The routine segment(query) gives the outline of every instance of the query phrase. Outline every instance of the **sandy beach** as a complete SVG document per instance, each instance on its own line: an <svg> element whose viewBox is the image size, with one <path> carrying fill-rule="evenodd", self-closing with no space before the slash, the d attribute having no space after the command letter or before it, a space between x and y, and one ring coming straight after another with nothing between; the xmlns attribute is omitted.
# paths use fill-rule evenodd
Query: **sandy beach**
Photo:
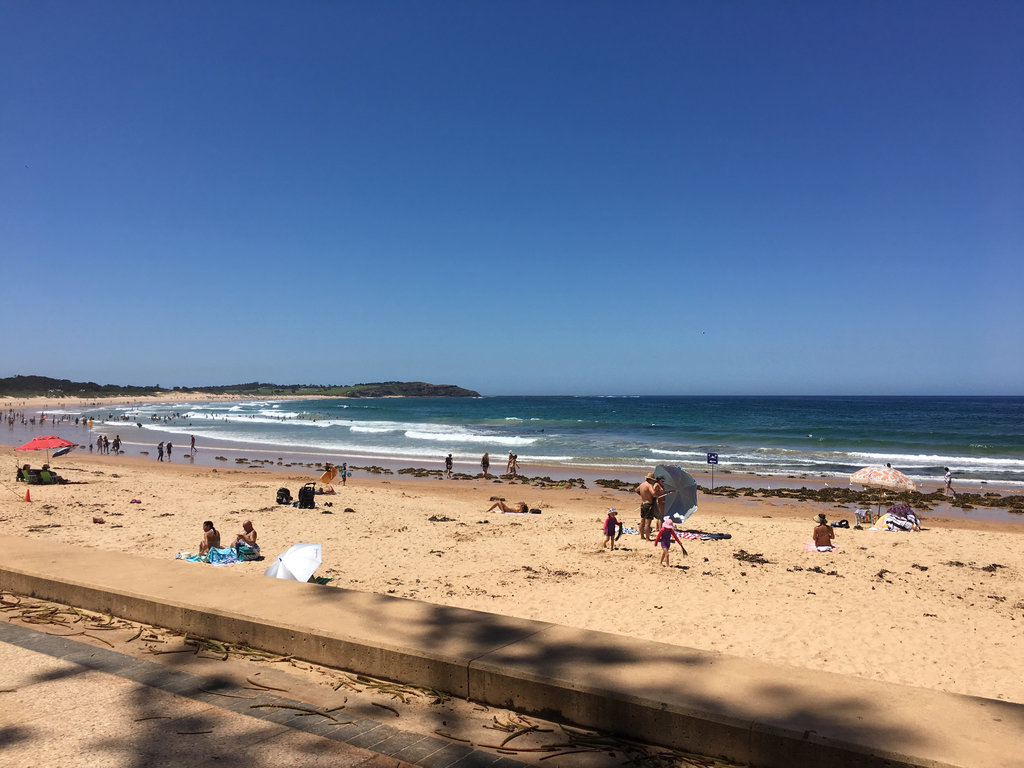
<svg viewBox="0 0 1024 768"><path fill-rule="evenodd" d="M601 525L608 507L617 507L625 525L637 527L636 495L597 488L527 487L483 480L414 480L357 475L334 494L317 495L317 510L275 505L276 489L288 486L293 494L316 473L192 466L140 458L71 454L56 466L69 485L28 487L14 481L14 465L42 456L17 453L5 446L0 453L10 470L0 505L0 532L164 559L197 549L203 520L212 519L227 543L252 519L268 561L223 568L239 579L259 578L273 557L299 541L321 542L325 560L316 575L332 578L334 586L518 616L879 680L1024 703L1024 661L1019 652L1024 636L1024 527L1016 523L928 517L920 534L837 529L838 550L830 553L805 552L817 513L853 521L852 511L808 502L702 496L692 527L732 535L728 540L685 542L689 556L674 548L671 568L659 567L658 550L635 535L623 535L615 552L604 549ZM514 515L485 512L493 497L526 502L542 514ZM211 566L181 562L182 569Z"/></svg>

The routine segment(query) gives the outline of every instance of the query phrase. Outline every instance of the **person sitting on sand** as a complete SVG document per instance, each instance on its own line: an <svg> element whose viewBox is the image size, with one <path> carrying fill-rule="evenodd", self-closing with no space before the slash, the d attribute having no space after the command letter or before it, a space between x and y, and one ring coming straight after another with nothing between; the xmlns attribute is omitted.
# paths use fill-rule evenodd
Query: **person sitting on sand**
<svg viewBox="0 0 1024 768"><path fill-rule="evenodd" d="M828 523L824 514L818 514L813 520L818 523L813 532L813 538L816 549L821 552L833 551L834 547L831 542L834 538L834 530Z"/></svg>
<svg viewBox="0 0 1024 768"><path fill-rule="evenodd" d="M662 566L670 566L670 547L673 539L677 542L683 551L684 555L688 554L674 529L674 524L671 516L665 516L661 526L654 538L655 547L660 544L662 551L660 562Z"/></svg>
<svg viewBox="0 0 1024 768"><path fill-rule="evenodd" d="M488 512L498 510L503 513L512 514L523 514L528 513L528 505L524 502L518 502L513 506L508 505L504 501L499 499L490 507L485 511Z"/></svg>
<svg viewBox="0 0 1024 768"><path fill-rule="evenodd" d="M211 548L219 548L221 545L220 533L216 530L212 521L204 521L203 526L204 534L199 549L199 554L204 555L208 554Z"/></svg>
<svg viewBox="0 0 1024 768"><path fill-rule="evenodd" d="M259 559L260 555L260 551L257 542L257 534L250 519L243 522L243 533L237 534L234 546L237 555L240 560L246 560Z"/></svg>
<svg viewBox="0 0 1024 768"><path fill-rule="evenodd" d="M613 508L608 509L608 515L604 523L604 528L605 540L602 548L606 548L610 545L611 550L615 550L615 543L617 529L620 534L623 525L617 518L617 511Z"/></svg>
<svg viewBox="0 0 1024 768"><path fill-rule="evenodd" d="M251 547L255 547L256 545L257 534L250 519L243 522L243 533L237 534L235 544L242 543L246 544Z"/></svg>

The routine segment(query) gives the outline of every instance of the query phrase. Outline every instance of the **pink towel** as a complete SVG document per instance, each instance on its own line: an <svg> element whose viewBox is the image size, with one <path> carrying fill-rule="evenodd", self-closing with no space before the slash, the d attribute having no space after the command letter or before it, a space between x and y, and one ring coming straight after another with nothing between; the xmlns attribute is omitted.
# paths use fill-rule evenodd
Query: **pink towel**
<svg viewBox="0 0 1024 768"><path fill-rule="evenodd" d="M813 541L803 542L803 548L805 552L816 552L818 551ZM838 545L833 545L833 551L838 549Z"/></svg>

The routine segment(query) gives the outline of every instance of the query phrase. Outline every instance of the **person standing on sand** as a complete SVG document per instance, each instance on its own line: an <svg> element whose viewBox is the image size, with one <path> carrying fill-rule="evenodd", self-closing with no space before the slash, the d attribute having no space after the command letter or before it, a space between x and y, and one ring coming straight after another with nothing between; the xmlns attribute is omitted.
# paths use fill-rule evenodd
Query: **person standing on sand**
<svg viewBox="0 0 1024 768"><path fill-rule="evenodd" d="M195 436L191 434L190 439L190 455L195 455L197 451L195 443Z"/></svg>
<svg viewBox="0 0 1024 768"><path fill-rule="evenodd" d="M819 552L832 551L834 548L832 542L834 538L834 530L828 523L824 514L818 514L813 520L818 523L813 532L814 545Z"/></svg>
<svg viewBox="0 0 1024 768"><path fill-rule="evenodd" d="M166 450L167 461L171 460L172 445L171 441L167 441L165 446Z"/></svg>
<svg viewBox="0 0 1024 768"><path fill-rule="evenodd" d="M489 453L485 452L481 459L481 466L483 475L486 480L488 472L489 464Z"/></svg>
<svg viewBox="0 0 1024 768"><path fill-rule="evenodd" d="M158 461L164 461L164 443L160 442L157 447L158 453Z"/></svg>
<svg viewBox="0 0 1024 768"><path fill-rule="evenodd" d="M663 479L660 475L655 478L654 487L655 498L658 509L658 517L661 518L665 516L665 500L666 492L663 483Z"/></svg>
<svg viewBox="0 0 1024 768"><path fill-rule="evenodd" d="M604 529L605 540L602 548L606 548L610 545L611 550L615 551L615 542L617 529L621 535L622 524L617 518L617 511L613 508L608 509L608 515L604 523Z"/></svg>
<svg viewBox="0 0 1024 768"><path fill-rule="evenodd" d="M670 567L670 547L673 539L678 543L683 551L684 555L688 554L674 529L674 523L670 517L665 516L662 524L654 539L655 546L660 545L662 550L660 565Z"/></svg>
<svg viewBox="0 0 1024 768"><path fill-rule="evenodd" d="M347 469L347 463L343 463L341 467L340 474L341 480L343 487L346 485L347 475L348 474Z"/></svg>
<svg viewBox="0 0 1024 768"><path fill-rule="evenodd" d="M945 494L947 497L951 495L955 497L956 493L952 487L952 475L950 469L947 467L945 467L945 474L944 478L945 488Z"/></svg>
<svg viewBox="0 0 1024 768"><path fill-rule="evenodd" d="M453 458L450 452L445 459L445 479L452 479Z"/></svg>
<svg viewBox="0 0 1024 768"><path fill-rule="evenodd" d="M652 523L658 508L656 499L655 482L656 478L653 473L648 473L644 481L634 490L641 497L640 513L641 517L640 524L640 539L650 541Z"/></svg>

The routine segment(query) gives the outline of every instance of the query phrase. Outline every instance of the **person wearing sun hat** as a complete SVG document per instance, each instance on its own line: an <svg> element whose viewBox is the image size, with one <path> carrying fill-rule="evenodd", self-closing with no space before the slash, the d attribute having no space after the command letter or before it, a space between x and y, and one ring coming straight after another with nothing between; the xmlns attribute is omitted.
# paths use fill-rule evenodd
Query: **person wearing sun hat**
<svg viewBox="0 0 1024 768"><path fill-rule="evenodd" d="M664 516L661 527L654 538L655 547L660 544L662 551L660 564L664 566L670 566L670 547L673 539L677 542L682 550L684 555L688 554L674 529L674 524L671 516Z"/></svg>
<svg viewBox="0 0 1024 768"><path fill-rule="evenodd" d="M610 545L611 550L615 550L616 531L621 536L622 524L617 518L617 511L613 508L608 509L608 515L604 523L604 527L605 541L602 548L606 548Z"/></svg>
<svg viewBox="0 0 1024 768"><path fill-rule="evenodd" d="M640 529L641 540L650 540L652 522L658 511L657 494L655 486L656 480L654 473L650 471L642 483L636 488L636 492L641 498L640 512L641 516Z"/></svg>
<svg viewBox="0 0 1024 768"><path fill-rule="evenodd" d="M834 538L834 530L828 523L824 514L820 513L814 517L814 521L819 524L815 528L813 534L814 544L817 550L822 552L831 551L834 549L832 542Z"/></svg>

